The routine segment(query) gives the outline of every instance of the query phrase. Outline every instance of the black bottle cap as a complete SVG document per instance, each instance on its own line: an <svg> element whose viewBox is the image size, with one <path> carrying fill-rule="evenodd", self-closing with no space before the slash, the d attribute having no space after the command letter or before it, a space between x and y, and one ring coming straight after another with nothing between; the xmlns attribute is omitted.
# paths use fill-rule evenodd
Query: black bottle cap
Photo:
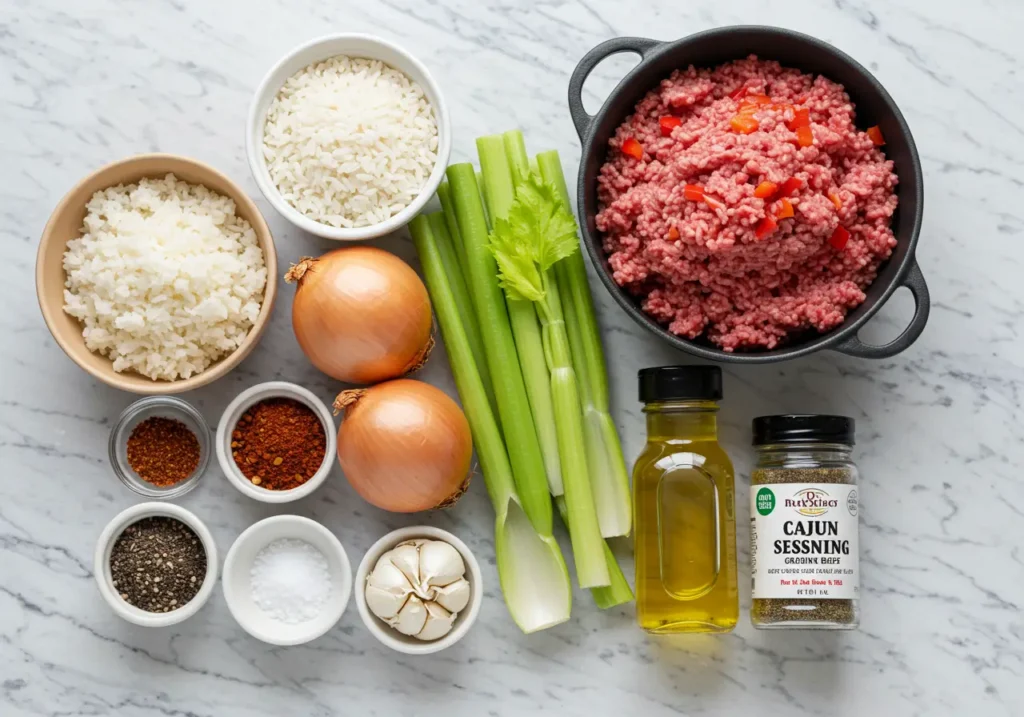
<svg viewBox="0 0 1024 717"><path fill-rule="evenodd" d="M753 419L752 425L753 437L753 445L758 446L762 445L796 443L836 443L854 446L855 419L843 416L798 414L786 415L764 416Z"/></svg>
<svg viewBox="0 0 1024 717"><path fill-rule="evenodd" d="M670 366L646 368L639 371L639 398L643 403L677 400L720 400L723 395L721 368L715 366Z"/></svg>

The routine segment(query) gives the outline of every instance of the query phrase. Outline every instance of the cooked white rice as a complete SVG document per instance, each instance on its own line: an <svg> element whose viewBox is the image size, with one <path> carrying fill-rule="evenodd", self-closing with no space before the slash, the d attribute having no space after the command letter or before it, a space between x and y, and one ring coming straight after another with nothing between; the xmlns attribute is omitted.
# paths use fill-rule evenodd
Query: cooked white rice
<svg viewBox="0 0 1024 717"><path fill-rule="evenodd" d="M250 223L236 215L234 201L203 186L186 183L169 174L161 180L143 179L138 184L120 185L95 193L89 202L81 237L70 241L62 261L66 274L65 311L82 322L86 347L112 359L115 372L134 371L155 380L174 380L198 374L222 356L235 350L244 340L261 310L267 278L264 256Z"/></svg>
<svg viewBox="0 0 1024 717"><path fill-rule="evenodd" d="M421 87L402 72L377 60L337 56L305 68L287 80L269 107L264 130L263 153L271 178L286 201L312 220L337 227L352 228L381 223L409 205L424 187L435 165L438 145L437 124L433 110Z"/></svg>

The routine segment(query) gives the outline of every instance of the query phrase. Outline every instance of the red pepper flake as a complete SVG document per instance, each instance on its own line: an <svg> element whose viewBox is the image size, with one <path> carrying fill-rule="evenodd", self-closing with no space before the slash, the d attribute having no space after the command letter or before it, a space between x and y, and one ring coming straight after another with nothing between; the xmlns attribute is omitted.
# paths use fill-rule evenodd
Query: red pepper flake
<svg viewBox="0 0 1024 717"><path fill-rule="evenodd" d="M838 195L834 193L830 192L827 196L831 202L832 202L836 209L838 211L842 209L842 202Z"/></svg>
<svg viewBox="0 0 1024 717"><path fill-rule="evenodd" d="M631 137L622 142L621 151L625 154L639 160L643 159L643 148L638 141Z"/></svg>
<svg viewBox="0 0 1024 717"><path fill-rule="evenodd" d="M866 132L870 139L875 146L881 146L885 144L885 140L880 127L876 125L867 129Z"/></svg>
<svg viewBox="0 0 1024 717"><path fill-rule="evenodd" d="M764 217L757 225L755 228L755 235L758 240L763 239L777 229L777 223L774 217L769 215Z"/></svg>
<svg viewBox="0 0 1024 717"><path fill-rule="evenodd" d="M795 131L802 127L810 127L810 113L808 108L801 107L799 108L794 108L794 118L791 120L787 120L786 125L790 130Z"/></svg>
<svg viewBox="0 0 1024 717"><path fill-rule="evenodd" d="M678 230L675 226L671 226L668 232L668 239L672 241L677 241L680 237Z"/></svg>
<svg viewBox="0 0 1024 717"><path fill-rule="evenodd" d="M782 197L789 197L796 193L800 189L804 186L802 180L795 177L791 177L784 182L780 188L777 196Z"/></svg>
<svg viewBox="0 0 1024 717"><path fill-rule="evenodd" d="M686 184L684 187L684 198L690 201L702 201L704 198L704 190L702 186L693 184Z"/></svg>
<svg viewBox="0 0 1024 717"><path fill-rule="evenodd" d="M755 131L759 128L759 124L757 120L751 116L744 114L737 114L731 118L730 123L733 130L742 134L749 134Z"/></svg>
<svg viewBox="0 0 1024 717"><path fill-rule="evenodd" d="M800 147L807 147L813 145L814 139L812 131L809 126L803 126L796 129L796 134L797 142Z"/></svg>
<svg viewBox="0 0 1024 717"><path fill-rule="evenodd" d="M790 218L794 216L794 209L792 203L787 199L784 198L779 200L778 207L776 208L775 215L778 219Z"/></svg>
<svg viewBox="0 0 1024 717"><path fill-rule="evenodd" d="M828 241L831 246L838 251L842 251L847 244L851 236L849 231L839 224L836 228Z"/></svg>
<svg viewBox="0 0 1024 717"><path fill-rule="evenodd" d="M778 186L776 183L769 181L763 181L758 184L754 191L754 196L763 199L769 199L774 196L778 190Z"/></svg>
<svg viewBox="0 0 1024 717"><path fill-rule="evenodd" d="M661 116L659 123L661 135L667 137L671 135L674 128L680 126L682 122L680 118L672 115Z"/></svg>

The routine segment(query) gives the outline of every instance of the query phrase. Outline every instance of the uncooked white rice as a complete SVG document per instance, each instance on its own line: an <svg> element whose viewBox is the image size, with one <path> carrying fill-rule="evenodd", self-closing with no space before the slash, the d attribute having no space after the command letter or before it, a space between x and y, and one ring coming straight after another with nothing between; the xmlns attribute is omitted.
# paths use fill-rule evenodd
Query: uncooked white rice
<svg viewBox="0 0 1024 717"><path fill-rule="evenodd" d="M381 223L409 205L424 187L436 163L438 143L437 121L422 88L405 74L377 60L337 56L305 68L286 80L269 108L264 129L263 153L271 178L286 201L312 220L337 227L352 228Z"/></svg>
<svg viewBox="0 0 1024 717"><path fill-rule="evenodd" d="M69 241L63 262L66 274L65 311L82 322L86 347L112 359L115 372L134 371L152 379L175 380L200 373L220 357L235 350L244 340L261 310L267 278L263 252L249 223L236 215L234 201L201 185L191 185L169 174L164 179L148 179L99 191L89 201L81 237Z"/></svg>

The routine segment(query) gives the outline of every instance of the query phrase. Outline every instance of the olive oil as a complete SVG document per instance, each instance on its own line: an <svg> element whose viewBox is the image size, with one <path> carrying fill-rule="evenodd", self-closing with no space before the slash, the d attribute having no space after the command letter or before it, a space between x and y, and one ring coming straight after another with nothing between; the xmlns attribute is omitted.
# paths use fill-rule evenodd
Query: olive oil
<svg viewBox="0 0 1024 717"><path fill-rule="evenodd" d="M729 632L737 625L739 610L737 579L733 467L717 440L717 401L721 396L721 373L717 367L683 367L650 368L640 372L641 399L645 401L648 441L635 466L633 480L636 539L635 554L638 622L643 629L652 633Z"/></svg>

